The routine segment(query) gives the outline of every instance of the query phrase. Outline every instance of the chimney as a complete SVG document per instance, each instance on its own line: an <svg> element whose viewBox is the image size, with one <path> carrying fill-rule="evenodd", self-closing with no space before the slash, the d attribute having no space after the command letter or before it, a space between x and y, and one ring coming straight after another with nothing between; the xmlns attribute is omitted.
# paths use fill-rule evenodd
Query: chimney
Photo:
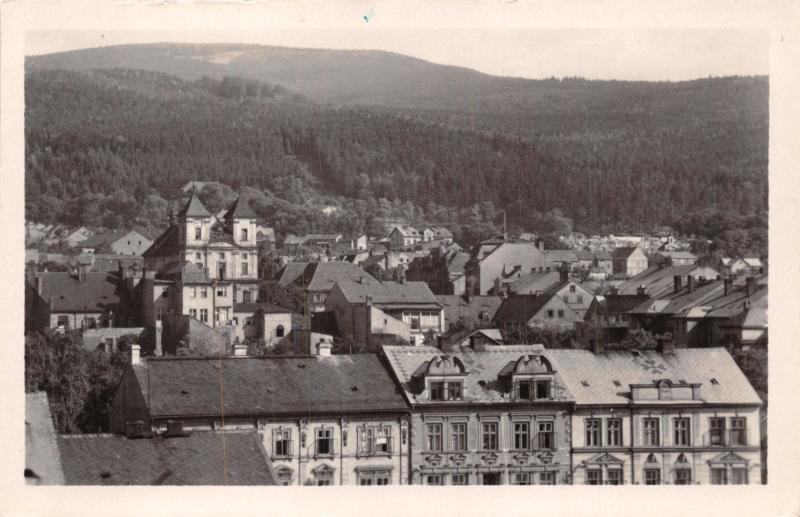
<svg viewBox="0 0 800 517"><path fill-rule="evenodd" d="M670 354L674 352L674 343L672 338L662 338L657 339L658 349L661 354Z"/></svg>
<svg viewBox="0 0 800 517"><path fill-rule="evenodd" d="M640 285L637 289L637 295L642 296L646 296L647 294L647 289L644 285Z"/></svg>
<svg viewBox="0 0 800 517"><path fill-rule="evenodd" d="M331 355L332 344L324 340L325 339L320 339L316 346L317 354L320 357L326 357Z"/></svg>
<svg viewBox="0 0 800 517"><path fill-rule="evenodd" d="M130 347L130 357L132 365L136 365L141 363L140 354L141 350L141 346L137 343L133 343Z"/></svg>
<svg viewBox="0 0 800 517"><path fill-rule="evenodd" d="M682 286L682 277L679 275L674 275L673 279L674 281L674 293L677 293L676 294L681 290Z"/></svg>
<svg viewBox="0 0 800 517"><path fill-rule="evenodd" d="M749 297L754 293L755 289L755 278L751 276L748 276L745 280L745 286L746 296Z"/></svg>
<svg viewBox="0 0 800 517"><path fill-rule="evenodd" d="M602 336L600 339L592 338L590 341L593 353L596 354L601 354L605 352L605 349L604 344L602 341Z"/></svg>
<svg viewBox="0 0 800 517"><path fill-rule="evenodd" d="M82 282L86 280L86 272L84 267L80 265L78 267L78 279L81 283Z"/></svg>
<svg viewBox="0 0 800 517"><path fill-rule="evenodd" d="M36 286L37 292L40 296L42 293L42 289L43 279L41 275L37 273L36 278ZM51 300L51 306L52 304L52 298Z"/></svg>
<svg viewBox="0 0 800 517"><path fill-rule="evenodd" d="M694 277L690 275L687 276L687 291L690 293L694 291L694 287L695 281Z"/></svg>
<svg viewBox="0 0 800 517"><path fill-rule="evenodd" d="M248 348L246 344L240 343L238 342L233 345L233 357L248 357Z"/></svg>
<svg viewBox="0 0 800 517"><path fill-rule="evenodd" d="M144 422L140 420L134 421L127 421L125 424L125 432L126 438L132 439L133 438L142 438L146 437Z"/></svg>
<svg viewBox="0 0 800 517"><path fill-rule="evenodd" d="M560 275L560 283L563 284L567 283L569 280L569 272L568 268L566 264L563 264L559 271Z"/></svg>
<svg viewBox="0 0 800 517"><path fill-rule="evenodd" d="M538 239L537 244L537 246L540 251L544 251L545 249L544 243L543 239Z"/></svg>
<svg viewBox="0 0 800 517"><path fill-rule="evenodd" d="M724 292L724 296L728 295L730 291L732 282L730 278L726 276L726 277L723 278Z"/></svg>

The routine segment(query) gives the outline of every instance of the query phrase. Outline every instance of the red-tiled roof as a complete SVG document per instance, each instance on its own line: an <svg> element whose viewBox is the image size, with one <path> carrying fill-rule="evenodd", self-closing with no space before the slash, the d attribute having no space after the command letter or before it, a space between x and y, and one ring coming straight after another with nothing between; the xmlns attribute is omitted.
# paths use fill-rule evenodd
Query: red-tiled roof
<svg viewBox="0 0 800 517"><path fill-rule="evenodd" d="M258 433L233 431L219 432L205 431L191 433L185 437L128 439L123 436L106 434L76 435L61 435L59 441L67 485L276 485L275 477Z"/></svg>

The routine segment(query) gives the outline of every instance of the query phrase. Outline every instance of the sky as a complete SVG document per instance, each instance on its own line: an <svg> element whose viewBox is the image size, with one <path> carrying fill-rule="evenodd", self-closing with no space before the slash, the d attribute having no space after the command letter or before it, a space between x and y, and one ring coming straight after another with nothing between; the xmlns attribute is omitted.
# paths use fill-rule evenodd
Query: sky
<svg viewBox="0 0 800 517"><path fill-rule="evenodd" d="M435 63L460 66L495 75L535 78L579 76L594 79L643 80L685 80L711 76L742 75L767 75L769 71L769 36L766 31L755 29L483 29L430 28L405 29L344 28L340 29L273 29L261 31L35 31L27 33L25 41L26 55L33 55L119 44L167 42L218 43L253 43L278 46L313 48L386 50L424 59Z"/></svg>

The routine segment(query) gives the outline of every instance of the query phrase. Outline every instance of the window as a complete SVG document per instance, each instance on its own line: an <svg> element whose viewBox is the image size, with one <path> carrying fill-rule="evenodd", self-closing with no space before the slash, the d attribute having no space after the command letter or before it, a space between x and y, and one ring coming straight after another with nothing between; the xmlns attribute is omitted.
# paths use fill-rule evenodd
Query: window
<svg viewBox="0 0 800 517"><path fill-rule="evenodd" d="M442 423L432 423L427 425L427 451L442 451Z"/></svg>
<svg viewBox="0 0 800 517"><path fill-rule="evenodd" d="M546 318L548 319L552 319L554 316L554 311L552 310L547 310L546 313Z"/></svg>
<svg viewBox="0 0 800 517"><path fill-rule="evenodd" d="M329 428L318 428L316 432L317 436L317 447L316 451L317 455L332 455L334 450L333 441L333 430Z"/></svg>
<svg viewBox="0 0 800 517"><path fill-rule="evenodd" d="M241 240L243 241L247 241L248 239L248 229L246 228L242 228L241 231Z"/></svg>
<svg viewBox="0 0 800 517"><path fill-rule="evenodd" d="M313 293L313 301L318 303L323 301L323 295L319 293L315 293L314 295Z"/></svg>
<svg viewBox="0 0 800 517"><path fill-rule="evenodd" d="M730 436L730 445L747 445L746 432L746 418L742 417L732 417L730 421L731 425Z"/></svg>
<svg viewBox="0 0 800 517"><path fill-rule="evenodd" d="M498 443L498 422L484 422L482 425L482 450L492 451L499 450Z"/></svg>
<svg viewBox="0 0 800 517"><path fill-rule="evenodd" d="M597 447L601 446L600 428L601 424L600 419L594 418L587 418L585 422L586 430L586 447Z"/></svg>
<svg viewBox="0 0 800 517"><path fill-rule="evenodd" d="M521 450L526 450L530 448L529 436L530 428L530 422L514 422L514 449Z"/></svg>
<svg viewBox="0 0 800 517"><path fill-rule="evenodd" d="M225 252L219 252L219 257L222 261L223 260L226 258Z"/></svg>
<svg viewBox="0 0 800 517"><path fill-rule="evenodd" d="M710 445L724 445L725 423L725 418L712 417L709 422L710 424L709 439L710 437Z"/></svg>
<svg viewBox="0 0 800 517"><path fill-rule="evenodd" d="M198 252L195 255L195 259L199 261L203 260L202 259L202 254Z"/></svg>
<svg viewBox="0 0 800 517"><path fill-rule="evenodd" d="M469 485L469 474L453 474L451 477L451 485Z"/></svg>
<svg viewBox="0 0 800 517"><path fill-rule="evenodd" d="M208 322L208 310L206 309L200 309L200 321L206 323Z"/></svg>
<svg viewBox="0 0 800 517"><path fill-rule="evenodd" d="M674 485L687 485L691 484L691 470L688 468L676 468L674 471Z"/></svg>
<svg viewBox="0 0 800 517"><path fill-rule="evenodd" d="M611 418L607 420L607 446L622 446L622 435L621 437L622 424L621 419L617 418Z"/></svg>
<svg viewBox="0 0 800 517"><path fill-rule="evenodd" d="M191 298L196 298L196 293L197 295L196 288L197 287L191 287L189 288L188 289L188 297Z"/></svg>
<svg viewBox="0 0 800 517"><path fill-rule="evenodd" d="M622 485L623 481L622 470L618 468L609 468L607 471L607 476L606 485Z"/></svg>
<svg viewBox="0 0 800 517"><path fill-rule="evenodd" d="M674 445L679 446L689 446L690 444L689 418L684 417L674 418Z"/></svg>
<svg viewBox="0 0 800 517"><path fill-rule="evenodd" d="M241 265L241 274L244 276L249 275L249 263L247 262L243 262Z"/></svg>
<svg viewBox="0 0 800 517"><path fill-rule="evenodd" d="M538 448L543 449L555 449L554 428L554 422L549 421L537 422L538 429L537 432L537 438Z"/></svg>
<svg viewBox="0 0 800 517"><path fill-rule="evenodd" d="M274 431L274 456L279 457L290 457L292 453L291 442L291 430L287 429L279 429Z"/></svg>
<svg viewBox="0 0 800 517"><path fill-rule="evenodd" d="M242 293L242 297L243 303L251 303L252 299L252 295L251 291L245 289Z"/></svg>
<svg viewBox="0 0 800 517"><path fill-rule="evenodd" d="M195 240L202 240L202 227L198 225L198 226L195 227Z"/></svg>
<svg viewBox="0 0 800 517"><path fill-rule="evenodd" d="M430 400L444 400L445 394L445 382L430 382Z"/></svg>
<svg viewBox="0 0 800 517"><path fill-rule="evenodd" d="M546 399L550 398L550 380L535 380L536 395L536 399Z"/></svg>
<svg viewBox="0 0 800 517"><path fill-rule="evenodd" d="M391 474L390 470L369 470L367 471L361 471L358 473L359 485L368 486L385 486L390 484Z"/></svg>
<svg viewBox="0 0 800 517"><path fill-rule="evenodd" d="M531 381L518 381L518 398L524 400L530 400L534 397L532 397Z"/></svg>
<svg viewBox="0 0 800 517"><path fill-rule="evenodd" d="M721 467L717 468L710 468L710 483L713 485L725 485L727 482L726 475L726 471L725 467Z"/></svg>
<svg viewBox="0 0 800 517"><path fill-rule="evenodd" d="M467 423L451 423L451 438L450 449L453 451L467 451Z"/></svg>
<svg viewBox="0 0 800 517"><path fill-rule="evenodd" d="M500 485L500 472L491 472L489 473L483 473L481 476L481 485Z"/></svg>
<svg viewBox="0 0 800 517"><path fill-rule="evenodd" d="M463 393L463 383L459 382L451 382L453 381L447 383L447 388L448 400L461 400Z"/></svg>
<svg viewBox="0 0 800 517"><path fill-rule="evenodd" d="M548 472L539 472L539 485L556 485L556 473L547 471Z"/></svg>
<svg viewBox="0 0 800 517"><path fill-rule="evenodd" d="M197 319L197 310L195 309L189 309L189 316L194 319Z"/></svg>
<svg viewBox="0 0 800 517"><path fill-rule="evenodd" d="M659 418L643 418L643 441L645 446L660 446L659 423Z"/></svg>
<svg viewBox="0 0 800 517"><path fill-rule="evenodd" d="M646 468L644 471L644 477L645 485L659 485L661 482L661 473L660 469L654 468Z"/></svg>
<svg viewBox="0 0 800 517"><path fill-rule="evenodd" d="M87 328L91 329L96 328L96 319L93 317L86 317L84 320L84 327Z"/></svg>
<svg viewBox="0 0 800 517"><path fill-rule="evenodd" d="M564 310L559 309L558 312L558 318L564 318Z"/></svg>
<svg viewBox="0 0 800 517"><path fill-rule="evenodd" d="M748 484L748 473L746 468L738 468L734 467L732 470L731 484L738 485Z"/></svg>
<svg viewBox="0 0 800 517"><path fill-rule="evenodd" d="M217 291L217 297L226 297L227 295L227 286L218 286Z"/></svg>
<svg viewBox="0 0 800 517"><path fill-rule="evenodd" d="M511 485L530 485L531 483L530 474L526 472L516 472L512 474Z"/></svg>
<svg viewBox="0 0 800 517"><path fill-rule="evenodd" d="M576 291L576 287L574 285L570 285L569 288L569 292L571 293L575 293Z"/></svg>
<svg viewBox="0 0 800 517"><path fill-rule="evenodd" d="M68 327L69 325L69 317L66 315L59 315L57 318L57 325L59 326Z"/></svg>
<svg viewBox="0 0 800 517"><path fill-rule="evenodd" d="M169 289L167 286L163 286L162 288L162 292L161 296L165 298L169 297Z"/></svg>
<svg viewBox="0 0 800 517"><path fill-rule="evenodd" d="M208 291L207 287L201 287L200 292L200 297L203 298L207 298L208 296Z"/></svg>
<svg viewBox="0 0 800 517"><path fill-rule="evenodd" d="M283 325L279 325L276 327L276 331L275 333L276 337L280 338L285 336L284 335L285 331Z"/></svg>
<svg viewBox="0 0 800 517"><path fill-rule="evenodd" d="M333 471L329 470L322 470L315 473L315 475L317 486L328 486L332 485L333 477Z"/></svg>
<svg viewBox="0 0 800 517"><path fill-rule="evenodd" d="M444 477L440 474L429 474L425 476L425 485L444 485Z"/></svg>
<svg viewBox="0 0 800 517"><path fill-rule="evenodd" d="M372 455L389 454L391 451L391 428L379 426L373 426L369 427L362 427L359 431L359 453L365 455Z"/></svg>
<svg viewBox="0 0 800 517"><path fill-rule="evenodd" d="M583 296L581 295L577 295L576 298L576 303L578 304L582 304L583 302Z"/></svg>
<svg viewBox="0 0 800 517"><path fill-rule="evenodd" d="M593 468L591 469L587 469L586 474L586 484L591 485L602 485L602 473L601 469L597 468Z"/></svg>
<svg viewBox="0 0 800 517"><path fill-rule="evenodd" d="M292 471L287 468L277 468L276 473L278 480L278 484L285 486L291 485L292 481Z"/></svg>

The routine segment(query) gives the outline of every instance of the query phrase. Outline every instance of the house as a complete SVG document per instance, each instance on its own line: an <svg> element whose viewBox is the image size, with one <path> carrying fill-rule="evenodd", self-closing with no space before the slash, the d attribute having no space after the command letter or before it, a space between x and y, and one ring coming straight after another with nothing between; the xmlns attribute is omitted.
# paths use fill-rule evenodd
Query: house
<svg viewBox="0 0 800 517"><path fill-rule="evenodd" d="M566 390L575 398L570 427L574 484L617 485L759 484L761 463L759 427L761 401L747 379L724 348L695 349L616 351L611 352L567 349L547 350L546 354Z"/></svg>
<svg viewBox="0 0 800 517"><path fill-rule="evenodd" d="M631 247L622 247L614 249L612 253L613 265L613 274L625 277L631 277L639 274L648 268L648 261L647 257L641 249L637 246Z"/></svg>
<svg viewBox="0 0 800 517"><path fill-rule="evenodd" d="M93 232L85 227L80 227L76 229L65 229L59 233L59 238L52 242L54 244L60 241L65 241L69 247L76 247L83 242L92 236Z"/></svg>
<svg viewBox="0 0 800 517"><path fill-rule="evenodd" d="M552 271L538 272L538 271L520 277L516 280L508 285L508 292L515 294L528 294L535 295L545 292L558 285L561 279L561 273L558 271Z"/></svg>
<svg viewBox="0 0 800 517"><path fill-rule="evenodd" d="M629 311L649 299L648 295L627 295L612 294L594 296L581 321L576 322L575 326L576 334L576 339L583 349L593 349L596 342L607 348L611 345L619 343L627 337L630 327Z"/></svg>
<svg viewBox="0 0 800 517"><path fill-rule="evenodd" d="M407 484L409 477L408 447L409 437L408 410L389 373L374 354L330 355L330 343L321 343L318 356L212 357L156 358L144 360L132 354L131 363L125 370L111 406L111 431L121 435L131 426L143 428L147 432L169 431L170 422L179 422L183 430L193 432L214 430L225 435L234 431L257 431L279 485L374 485Z"/></svg>
<svg viewBox="0 0 800 517"><path fill-rule="evenodd" d="M244 195L240 195L227 210L221 220L210 213L193 191L190 198L178 214L177 219L153 244L144 254L143 321L146 326L153 326L163 313L188 315L212 327L226 326L232 322L233 303L250 303L256 300L259 289L258 266L258 245L256 239L256 216Z"/></svg>
<svg viewBox="0 0 800 517"><path fill-rule="evenodd" d="M749 258L742 258L731 260L726 269L732 275L737 275L741 276L748 275L758 275L764 273L764 269L763 264L759 258L755 257Z"/></svg>
<svg viewBox="0 0 800 517"><path fill-rule="evenodd" d="M143 436L135 434L136 425L129 426L129 437L111 434L83 434L61 435L58 440L63 464L66 485L239 485L252 486L277 484L276 476L257 431L203 431L185 432L177 422L170 422L165 432Z"/></svg>
<svg viewBox="0 0 800 517"><path fill-rule="evenodd" d="M446 244L450 244L453 240L453 236L451 232L445 227L441 226L432 226L426 227L423 231L423 241L440 241Z"/></svg>
<svg viewBox="0 0 800 517"><path fill-rule="evenodd" d="M256 303L239 303L233 305L233 313L234 339L238 338L240 341L251 340L263 340L266 346L273 346L286 337L293 329L293 315L290 310L274 304L263 302Z"/></svg>
<svg viewBox="0 0 800 517"><path fill-rule="evenodd" d="M529 328L550 328L560 330L572 329L580 318L570 306L565 303L561 297L551 292L538 295L513 295L505 298L495 314L493 324L505 332L510 331L524 332Z"/></svg>
<svg viewBox="0 0 800 517"><path fill-rule="evenodd" d="M520 346L516 345L474 350L468 347L460 347L445 353L434 346L410 347L384 346L383 353L411 409L411 447L412 483L428 485L543 485L570 484L569 413L574 401L561 379L561 374L549 360L549 352L540 345Z"/></svg>
<svg viewBox="0 0 800 517"><path fill-rule="evenodd" d="M455 250L444 250L440 248L434 248L428 256L415 257L408 265L406 276L411 281L425 281L434 293L443 295L456 294L464 294L463 282L464 276L464 268L471 258L469 253ZM457 280L462 279L461 285Z"/></svg>
<svg viewBox="0 0 800 517"><path fill-rule="evenodd" d="M742 288L730 292L715 302L705 316L711 331L711 346L719 346L733 344L747 348L752 345L759 345L766 342L768 327L768 290L766 286L755 286L751 284L751 288L756 288L753 292L749 293L746 285Z"/></svg>
<svg viewBox="0 0 800 517"><path fill-rule="evenodd" d="M554 294L558 295L577 315L579 319L583 319L586 312L589 307L594 296L592 292L582 285L579 281L570 279L568 271L559 271L560 278L558 284L551 287L542 295Z"/></svg>
<svg viewBox="0 0 800 517"><path fill-rule="evenodd" d="M409 225L398 225L393 228L387 237L390 242L392 248L397 248L416 244L423 240L423 235L415 228Z"/></svg>
<svg viewBox="0 0 800 517"><path fill-rule="evenodd" d="M30 331L48 328L63 331L113 326L124 326L138 319L136 314L132 312L133 305L118 274L110 273L96 273L79 271L75 274L64 272L43 272L26 282L26 313L27 327Z"/></svg>
<svg viewBox="0 0 800 517"><path fill-rule="evenodd" d="M140 256L152 245L153 241L138 230L113 230L105 232L97 233L80 243L79 247L83 253L95 253L100 249L106 248L112 253L118 255L133 255Z"/></svg>
<svg viewBox="0 0 800 517"><path fill-rule="evenodd" d="M290 262L276 275L279 286L293 285L302 289L306 292L307 300L307 306L310 312L319 312L325 310L326 300L334 285L338 282L351 281L362 281L377 282L377 280L358 265L343 261L333 261L329 262Z"/></svg>
<svg viewBox="0 0 800 517"><path fill-rule="evenodd" d="M595 266L595 255L592 251L586 250L576 250L575 254L578 260L576 269L587 271L591 269Z"/></svg>
<svg viewBox="0 0 800 517"><path fill-rule="evenodd" d="M276 238L274 229L264 225L256 224L256 241L259 248L262 252L274 250L276 245Z"/></svg>
<svg viewBox="0 0 800 517"><path fill-rule="evenodd" d="M696 282L712 279L716 279L719 275L716 270L708 267L690 265L688 266L654 266L627 280L616 286L615 295L634 295L641 293L653 297L673 289L675 276L679 276L683 285L687 283L689 277L693 277Z"/></svg>
<svg viewBox="0 0 800 517"><path fill-rule="evenodd" d="M554 269L558 269L565 268L570 271L575 271L579 269L580 263L577 252L574 250L545 250L544 254L551 263Z"/></svg>
<svg viewBox="0 0 800 517"><path fill-rule="evenodd" d="M468 347L474 350L478 350L490 346L498 346L505 345L504 339L499 329L482 328L476 329L465 329L448 333L442 336L438 345L440 349L446 352L461 347Z"/></svg>
<svg viewBox="0 0 800 517"><path fill-rule="evenodd" d="M497 310L502 302L502 298L498 296L443 295L436 295L437 301L443 306L445 322L445 327L448 332L460 329L472 329L489 326Z"/></svg>
<svg viewBox="0 0 800 517"><path fill-rule="evenodd" d="M26 485L64 485L64 474L53 419L50 411L47 393L43 392L25 393L25 465L24 472Z"/></svg>
<svg viewBox="0 0 800 517"><path fill-rule="evenodd" d="M289 254L296 254L303 247L311 248L318 251L328 251L333 250L336 245L343 237L339 234L309 234L301 236L297 236L289 233L284 240L284 247Z"/></svg>
<svg viewBox="0 0 800 517"><path fill-rule="evenodd" d="M476 294L485 295L494 290L496 295L503 290L506 285L512 283L527 274L535 272L542 272L553 269L553 264L534 243L520 242L515 243L503 242L495 247L492 251L475 261L471 261L465 268L465 274L475 279Z"/></svg>
<svg viewBox="0 0 800 517"><path fill-rule="evenodd" d="M594 258L594 263L593 267L599 272L605 273L605 276L611 276L613 273L613 257L608 251L601 249L596 249L592 251Z"/></svg>
<svg viewBox="0 0 800 517"><path fill-rule="evenodd" d="M95 254L88 255L92 257L91 271L96 272L110 272L119 271L122 266L123 270L132 268L138 271L142 270L144 266L144 261L141 256L131 255L101 254L93 253Z"/></svg>
<svg viewBox="0 0 800 517"><path fill-rule="evenodd" d="M653 256L653 264L660 265L684 266L691 265L697 265L698 261L698 257L690 252L688 251L658 251Z"/></svg>
<svg viewBox="0 0 800 517"><path fill-rule="evenodd" d="M325 309L334 313L340 334L346 339L350 337L357 343L369 343L373 334L393 335L405 340L414 345L422 344L429 335L435 337L445 331L444 310L426 284L422 282L351 282L345 281L336 283L328 296Z"/></svg>

